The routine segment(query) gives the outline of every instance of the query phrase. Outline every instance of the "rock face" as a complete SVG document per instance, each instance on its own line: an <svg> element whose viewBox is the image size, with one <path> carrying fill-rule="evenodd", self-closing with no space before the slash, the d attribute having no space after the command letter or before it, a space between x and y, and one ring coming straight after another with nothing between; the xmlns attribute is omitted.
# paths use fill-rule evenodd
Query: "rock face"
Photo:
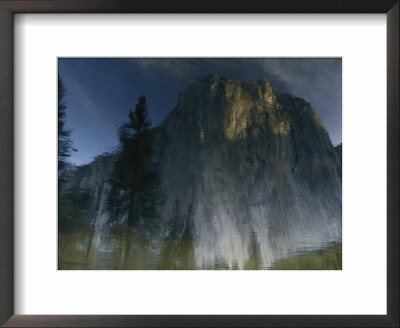
<svg viewBox="0 0 400 328"><path fill-rule="evenodd" d="M83 215L81 216L87 221L85 225L89 225L98 230L103 229L109 219L107 211L106 202L107 197L110 190L110 186L108 182L113 166L115 155L107 153L97 157L89 164L73 168L67 172L64 178L65 182L61 184L61 198L68 200L66 205L75 208L79 208Z"/></svg>
<svg viewBox="0 0 400 328"><path fill-rule="evenodd" d="M186 238L193 240L194 260L197 268L213 267L217 263L222 263L227 267L245 268L250 260L256 261L259 268L267 268L280 259L302 251L320 249L332 243L341 241L341 157L330 141L329 137L318 116L307 102L294 96L275 92L267 81L233 81L214 75L191 84L180 96L178 104L163 123L154 130L156 154L161 180L157 210L159 218L149 220L158 226L152 238L180 240ZM74 173L69 188L73 185L80 185L99 199L95 206L93 220L97 220L96 226L105 225L108 219L101 202L101 193L107 191L107 183L102 178L112 165L101 165L103 172L96 171L94 162L86 175L79 169Z"/></svg>

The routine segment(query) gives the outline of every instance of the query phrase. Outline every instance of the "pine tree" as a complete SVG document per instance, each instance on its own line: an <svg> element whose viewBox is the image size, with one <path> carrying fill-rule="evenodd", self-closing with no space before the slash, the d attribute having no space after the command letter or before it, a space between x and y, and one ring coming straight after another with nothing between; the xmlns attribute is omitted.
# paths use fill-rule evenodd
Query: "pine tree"
<svg viewBox="0 0 400 328"><path fill-rule="evenodd" d="M65 123L66 115L65 111L66 107L64 100L65 94L65 88L59 75L58 77L58 224L59 231L67 230L73 226L73 220L79 218L80 214L74 207L71 207L71 198L65 193L61 193L62 186L66 179L64 173L68 166L68 159L71 155L71 151L78 151L72 147L72 142L70 138L71 130L67 129ZM73 214L71 219L71 213Z"/></svg>
<svg viewBox="0 0 400 328"><path fill-rule="evenodd" d="M151 128L151 121L148 115L145 96L140 96L134 111L129 111L129 121L121 126L119 130L119 137L120 143L118 155L111 180L111 190L109 200L109 204L111 212L115 217L124 212L128 212L128 225L133 226L142 215L146 208L146 204L151 195L156 178L152 156L154 151L153 146L153 138Z"/></svg>
<svg viewBox="0 0 400 328"><path fill-rule="evenodd" d="M65 114L66 106L64 101L65 93L65 88L59 75L58 80L58 174L60 178L60 176L66 168L68 163L67 160L71 155L71 151L76 151L76 149L72 148L72 142L70 138L71 130L67 129L65 124L66 112Z"/></svg>

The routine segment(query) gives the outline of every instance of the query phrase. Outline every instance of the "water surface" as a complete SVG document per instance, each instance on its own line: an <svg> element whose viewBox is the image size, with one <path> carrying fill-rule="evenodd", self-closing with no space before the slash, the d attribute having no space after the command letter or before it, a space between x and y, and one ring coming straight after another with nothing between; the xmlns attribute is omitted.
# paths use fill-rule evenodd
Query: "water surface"
<svg viewBox="0 0 400 328"><path fill-rule="evenodd" d="M158 270L228 269L240 269L237 265L230 266L221 259L214 262L200 266L196 265L195 257L194 240L190 238L182 240L170 240L156 241L137 236L127 229L116 232L94 231L73 232L65 233L60 232L58 236L58 269L63 270ZM256 249L248 258L243 268L247 270L264 269L287 270L342 270L342 248L340 244L335 244L319 250L307 252L303 251L278 261L270 267L261 267Z"/></svg>

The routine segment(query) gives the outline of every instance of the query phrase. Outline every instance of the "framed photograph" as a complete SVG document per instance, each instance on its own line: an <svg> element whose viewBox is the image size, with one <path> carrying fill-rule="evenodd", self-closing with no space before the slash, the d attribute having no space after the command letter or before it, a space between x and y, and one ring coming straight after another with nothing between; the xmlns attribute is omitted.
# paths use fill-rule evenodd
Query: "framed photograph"
<svg viewBox="0 0 400 328"><path fill-rule="evenodd" d="M151 1L131 1L0 1L1 29L1 132L2 154L0 162L1 230L0 323L6 327L55 326L88 327L111 326L234 326L299 327L350 326L399 327L398 259L399 119L399 1L310 1L194 3Z"/></svg>

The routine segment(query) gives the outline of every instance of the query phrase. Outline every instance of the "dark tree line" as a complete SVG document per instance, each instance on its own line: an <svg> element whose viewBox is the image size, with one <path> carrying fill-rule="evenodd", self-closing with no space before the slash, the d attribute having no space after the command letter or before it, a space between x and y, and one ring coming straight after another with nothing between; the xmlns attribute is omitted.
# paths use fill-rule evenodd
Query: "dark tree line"
<svg viewBox="0 0 400 328"><path fill-rule="evenodd" d="M58 172L59 178L66 168L68 164L68 159L71 155L72 151L77 151L72 146L72 141L70 138L71 130L67 129L65 121L66 115L65 111L66 109L66 105L64 101L65 93L65 89L62 81L59 75L58 80Z"/></svg>
<svg viewBox="0 0 400 328"><path fill-rule="evenodd" d="M114 220L122 214L128 214L127 224L133 227L140 217L150 217L154 215L154 188L158 180L153 159L154 150L153 141L153 134L151 128L151 121L148 115L146 99L143 95L139 99L134 111L130 110L128 122L124 123L119 129L119 139L120 143L118 151L118 155L114 165L114 169L110 180L111 186L111 190L108 203L110 211Z"/></svg>
<svg viewBox="0 0 400 328"><path fill-rule="evenodd" d="M140 217L156 217L154 191L158 181L156 166L153 159L154 151L152 125L147 109L146 97L140 96L134 110L129 110L128 121L120 126L118 133L119 139L119 144L113 169L109 180L111 187L107 202L111 217L111 222L118 220L121 215L127 215L127 224L133 227ZM64 101L65 91L61 78L59 76L58 81L58 164L59 190L64 180L65 172L68 167L68 159L75 150L72 146L72 142L70 138L71 132L66 126L66 105ZM81 213L88 204L86 199L84 204L75 200L74 194L63 192L62 198L59 192L59 219L70 222L72 217L81 217L77 213Z"/></svg>
<svg viewBox="0 0 400 328"><path fill-rule="evenodd" d="M65 103L65 89L62 81L59 75L58 80L58 227L59 231L71 231L71 229L82 229L82 223L84 220L83 214L82 214L90 201L90 198L88 194L82 194L76 191L65 191L61 192L62 186L67 179L65 173L69 165L68 159L71 155L73 151L78 151L72 147L72 141L70 137L71 131L66 126L66 111L67 107Z"/></svg>

